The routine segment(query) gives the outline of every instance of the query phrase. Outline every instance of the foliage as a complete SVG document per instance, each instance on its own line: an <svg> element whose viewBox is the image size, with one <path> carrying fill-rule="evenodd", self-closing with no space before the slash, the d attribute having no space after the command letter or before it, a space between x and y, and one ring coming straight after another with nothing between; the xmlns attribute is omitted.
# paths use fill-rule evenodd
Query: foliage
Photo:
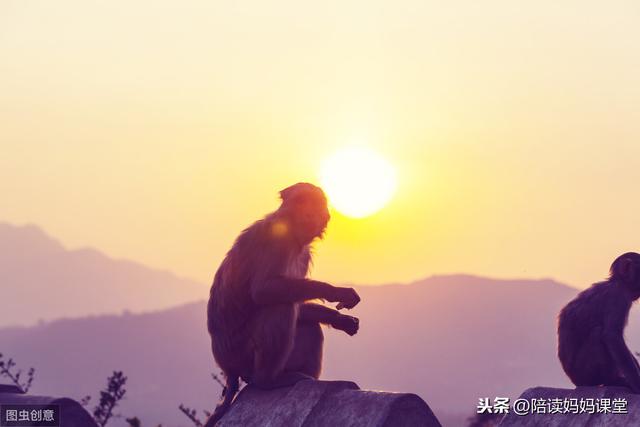
<svg viewBox="0 0 640 427"><path fill-rule="evenodd" d="M127 378L122 371L115 371L107 379L107 385L105 389L100 392L100 396L99 403L94 407L92 415L97 424L101 427L106 426L110 419L121 416L114 412L116 408L127 392L125 386L127 382ZM31 368L27 371L26 379L22 378L23 371L17 368L16 362L12 358L4 359L3 353L0 353L0 377L6 377L24 393L28 392L33 383L35 375L35 369ZM198 417L197 411L180 403L179 410L189 418L196 427L202 427L203 423ZM125 418L127 423L130 427L142 427L142 423L138 417ZM212 373L211 376L214 381L221 386L224 394L225 384L221 377L222 374L218 374ZM93 398L89 394L80 399L80 404L84 407L88 406ZM208 411L203 409L202 413L206 420L212 414Z"/></svg>
<svg viewBox="0 0 640 427"><path fill-rule="evenodd" d="M202 421L199 420L197 416L197 411L182 404L179 405L179 410L188 418L192 421L194 425L198 427L202 427L203 425Z"/></svg>
<svg viewBox="0 0 640 427"><path fill-rule="evenodd" d="M141 421L136 417L132 417L134 418L127 418L126 421L128 423L129 427L142 427ZM162 427L162 425L161 424L156 427Z"/></svg>
<svg viewBox="0 0 640 427"><path fill-rule="evenodd" d="M203 425L202 421L198 417L197 410L188 407L181 403L179 406L179 410L192 421L193 424L197 427L202 427ZM224 392L226 388L225 382L220 378L225 374L219 373L221 374L212 373L211 376L214 381L219 384L222 389L221 396L221 400L224 396ZM211 414L212 413L204 409L203 412L205 419L208 419Z"/></svg>
<svg viewBox="0 0 640 427"><path fill-rule="evenodd" d="M126 393L125 385L127 380L122 371L114 371L112 375L107 380L107 387L100 392L100 399L93 411L93 418L100 427L104 427L113 416L119 416L114 414L114 410L122 399Z"/></svg>
<svg viewBox="0 0 640 427"><path fill-rule="evenodd" d="M22 380L22 370L16 368L16 362L11 358L5 360L3 354L0 352L0 377L6 377L24 393L27 393L32 386L35 374L35 368L30 368L27 373L26 380Z"/></svg>

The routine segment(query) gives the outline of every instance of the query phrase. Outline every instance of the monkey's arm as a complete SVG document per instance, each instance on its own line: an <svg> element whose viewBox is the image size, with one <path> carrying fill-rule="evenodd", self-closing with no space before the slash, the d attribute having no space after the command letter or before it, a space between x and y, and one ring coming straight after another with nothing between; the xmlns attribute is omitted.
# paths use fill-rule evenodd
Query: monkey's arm
<svg viewBox="0 0 640 427"><path fill-rule="evenodd" d="M640 393L640 371L637 362L624 341L624 330L626 325L627 317L630 307L630 303L625 302L621 303L619 298L609 300L607 306L609 315L604 320L604 329L602 337L606 348L620 372L625 378L635 393Z"/></svg>
<svg viewBox="0 0 640 427"><path fill-rule="evenodd" d="M605 334L604 340L608 350L614 361L635 393L640 392L640 371L636 360L627 347L622 336L615 336L612 334Z"/></svg>
<svg viewBox="0 0 640 427"><path fill-rule="evenodd" d="M635 355L632 354L633 360L638 370L639 373L640 371L640 364L635 356Z"/></svg>
<svg viewBox="0 0 640 427"><path fill-rule="evenodd" d="M347 308L351 308L358 304L360 300L359 296L353 288L336 287L326 283L308 279L301 279L282 276L277 276L262 280L254 280L251 285L251 295L255 303L262 305L301 302L314 299L324 299L330 302L339 302L343 306Z"/></svg>

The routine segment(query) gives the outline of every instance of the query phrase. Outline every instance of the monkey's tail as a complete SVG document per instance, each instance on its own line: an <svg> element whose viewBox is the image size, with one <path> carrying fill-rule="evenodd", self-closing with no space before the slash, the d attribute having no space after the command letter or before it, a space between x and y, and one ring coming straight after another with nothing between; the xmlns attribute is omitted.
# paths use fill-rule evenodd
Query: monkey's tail
<svg viewBox="0 0 640 427"><path fill-rule="evenodd" d="M216 407L214 411L206 422L204 427L214 427L217 423L225 414L231 405L232 402L239 389L239 377L236 375L228 375L226 378L226 384L222 393L223 399Z"/></svg>

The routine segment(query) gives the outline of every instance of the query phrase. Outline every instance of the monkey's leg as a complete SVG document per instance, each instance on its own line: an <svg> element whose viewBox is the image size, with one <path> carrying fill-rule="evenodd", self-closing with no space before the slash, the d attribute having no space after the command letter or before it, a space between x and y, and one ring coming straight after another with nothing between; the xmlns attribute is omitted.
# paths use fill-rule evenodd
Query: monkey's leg
<svg viewBox="0 0 640 427"><path fill-rule="evenodd" d="M296 372L301 373L311 378L316 379L320 376L322 365L323 346L324 338L320 324L316 322L300 320L297 325L294 346L285 367L285 372Z"/></svg>
<svg viewBox="0 0 640 427"><path fill-rule="evenodd" d="M289 371L285 372L285 366L294 347L298 310L294 304L280 304L261 307L252 322L253 328L254 360L253 372L249 382L260 388L270 389L288 386L308 377L300 373Z"/></svg>
<svg viewBox="0 0 640 427"><path fill-rule="evenodd" d="M626 387L633 391L633 387L631 382L625 377L623 371L619 369L615 368L609 368L607 377L603 383L603 385L608 386ZM634 361L636 366L637 361L635 361L635 357L631 353L631 357ZM612 359L609 366L616 366Z"/></svg>
<svg viewBox="0 0 640 427"><path fill-rule="evenodd" d="M631 387L629 383L624 377L620 376L611 376L607 381L603 383L604 386L608 386L625 387L631 389Z"/></svg>
<svg viewBox="0 0 640 427"><path fill-rule="evenodd" d="M320 304L312 303L307 302L299 306L299 321L304 322L313 322L330 325L334 323L341 315L341 313L334 309Z"/></svg>
<svg viewBox="0 0 640 427"><path fill-rule="evenodd" d="M608 353L602 342L602 328L598 327L593 329L587 338L582 344L577 352L572 364L570 377L576 386L620 385L624 380L617 371L613 360Z"/></svg>
<svg viewBox="0 0 640 427"><path fill-rule="evenodd" d="M314 322L329 325L338 330L343 331L349 335L354 335L359 330L359 320L355 317L343 314L332 308L318 304L312 303L305 303L300 305L300 309L299 320L302 322Z"/></svg>

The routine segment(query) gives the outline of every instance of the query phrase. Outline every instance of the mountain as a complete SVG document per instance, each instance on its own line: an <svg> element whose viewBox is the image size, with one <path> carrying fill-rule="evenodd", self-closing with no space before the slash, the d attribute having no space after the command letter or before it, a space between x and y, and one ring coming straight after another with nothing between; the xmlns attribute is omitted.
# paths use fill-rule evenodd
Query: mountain
<svg viewBox="0 0 640 427"><path fill-rule="evenodd" d="M535 385L566 387L570 385L561 370L555 354L555 325L557 312L578 291L551 280L495 280L471 276L434 276L412 284L357 288L363 300L353 311L361 320L361 331L352 338L333 330L326 330L323 379L354 379L362 388L415 392L427 401L441 421L450 426L475 412L479 397L516 396L526 388ZM0 329L0 351L16 358L23 367L33 366L37 369L34 393L65 395L78 398L98 390L112 370L124 370L129 378L127 399L121 411L125 416L138 415L147 427L162 422L164 426L188 426L189 422L176 408L181 402L199 409L212 409L220 390L208 374L215 371L205 324L205 301L200 301L165 310L142 314L112 315L54 321L30 327ZM640 350L637 315L633 310L629 347Z"/></svg>
<svg viewBox="0 0 640 427"><path fill-rule="evenodd" d="M93 249L68 250L34 225L18 226L0 223L0 288L2 292L0 299L0 326L33 324L40 320L49 320L62 317L75 317L93 314L119 313L125 310L139 311L160 309L206 297L209 287L191 280L180 278L169 272L151 269L135 262L113 259Z"/></svg>

